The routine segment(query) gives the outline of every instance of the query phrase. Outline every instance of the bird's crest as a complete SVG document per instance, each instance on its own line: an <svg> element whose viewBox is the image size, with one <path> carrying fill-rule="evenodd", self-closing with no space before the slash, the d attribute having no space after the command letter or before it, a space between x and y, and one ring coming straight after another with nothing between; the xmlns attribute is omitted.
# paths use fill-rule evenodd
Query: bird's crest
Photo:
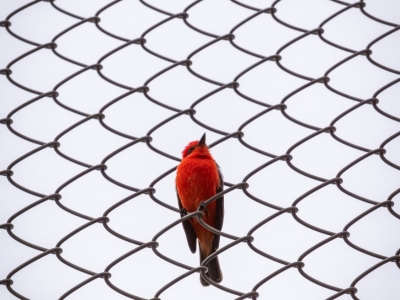
<svg viewBox="0 0 400 300"><path fill-rule="evenodd" d="M182 158L184 158L190 154L197 145L198 143L197 139L196 141L195 141L190 142L187 146L186 146L182 152Z"/></svg>

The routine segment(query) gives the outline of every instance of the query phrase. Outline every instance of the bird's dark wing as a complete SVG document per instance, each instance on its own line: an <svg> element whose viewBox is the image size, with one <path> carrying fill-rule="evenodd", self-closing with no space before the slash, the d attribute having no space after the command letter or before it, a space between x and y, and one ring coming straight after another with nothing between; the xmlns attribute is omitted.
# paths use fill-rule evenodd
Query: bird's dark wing
<svg viewBox="0 0 400 300"><path fill-rule="evenodd" d="M220 231L222 230L223 221L224 217L224 196L221 196L216 200L217 204L216 218L215 223L215 228ZM218 193L222 191L224 186L223 177L220 170L219 166L217 165L218 166L218 170L220 181L220 183L216 191ZM214 235L214 242L213 240L214 248L215 250L219 248L220 235Z"/></svg>
<svg viewBox="0 0 400 300"><path fill-rule="evenodd" d="M186 235L188 244L190 249L192 253L195 253L196 251L196 241L197 237L195 232L193 228L188 220L182 222L183 227ZM178 194L177 192L177 197L180 210L183 208Z"/></svg>

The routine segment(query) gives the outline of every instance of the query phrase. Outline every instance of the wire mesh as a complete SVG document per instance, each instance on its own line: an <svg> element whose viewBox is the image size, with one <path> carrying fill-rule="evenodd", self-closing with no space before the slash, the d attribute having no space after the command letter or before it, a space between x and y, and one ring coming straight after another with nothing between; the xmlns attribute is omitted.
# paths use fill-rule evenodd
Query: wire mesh
<svg viewBox="0 0 400 300"><path fill-rule="evenodd" d="M40 253L9 271L5 278L0 280L9 293L20 299L28 299L24 292L13 288L14 276L26 267L53 253L61 263L76 271L91 276L65 291L58 299L65 299L81 288L97 279L103 280L110 289L130 299L145 299L134 291L127 291L112 283L113 268L146 248L150 248L156 256L180 268L184 272L181 276L174 278L154 293L153 299L162 299L162 293L188 276L207 275L205 266L189 266L165 255L157 249L160 237L189 218L196 218L208 229L232 241L219 249L210 259L244 243L248 246L247 250L281 265L276 271L263 275L260 281L254 282L252 290L240 290L208 280L215 288L231 295L232 299L261 298L260 288L274 278L293 268L307 280L330 291L329 299L335 299L347 294L357 300L358 283L370 274L386 264L396 264L400 269L400 249L388 256L381 255L354 243L350 240L351 227L368 215L386 209L388 218L400 219L400 214L393 209L395 196L400 192L400 187L388 195L380 195L380 199L369 199L350 190L343 185L343 174L370 157L379 157L382 163L400 171L400 166L385 156L386 146L400 135L400 131L386 138L375 148L369 149L341 137L336 131L336 122L367 106L373 107L375 113L398 123L400 118L379 106L379 96L400 82L400 78L396 78L380 88L366 99L335 88L330 82L330 74L358 57L387 72L399 75L400 71L375 61L371 48L382 40L398 32L400 25L375 17L372 11L367 11L365 2L348 3L341 1L332 1L339 6L337 12L327 18L316 28L310 30L297 27L279 17L279 0L272 3L271 7L259 8L234 0L230 1L239 9L252 12L252 14L232 28L227 34L219 35L201 29L190 23L191 10L202 1L194 1L180 13L173 14L141 0L141 5L166 18L151 26L139 36L132 39L119 36L101 26L101 15L114 6L120 5L120 0L113 1L98 10L94 16L86 18L76 15L64 8L55 1L32 1L13 11L0 24L12 37L35 47L18 56L1 69L0 73L13 85L34 95L30 100L13 109L0 121L12 134L33 144L35 148L11 162L0 174L6 177L10 185L39 199L11 215L0 228L6 230L10 238L25 246L36 250ZM208 146L212 148L231 140L236 140L244 147L249 155L256 153L269 160L244 176L242 181L233 183L225 182L225 189L220 195L226 195L240 189L248 200L277 211L248 229L247 236L235 236L224 231L220 232L201 222L202 212L193 212L178 220L165 227L161 227L151 240L138 240L134 237L124 235L108 226L111 212L122 208L124 204L142 195L146 195L165 210L179 213L178 208L161 200L161 196L156 196L157 184L175 171L176 166L159 175L147 186L131 186L116 179L106 171L108 161L129 148L144 144L153 152L175 162L181 161L175 153L169 153L156 147L153 142L154 132L182 116L189 116L193 123L221 137ZM304 258L339 238L346 245L365 255L377 258L378 262L355 277L349 286L336 286L309 275ZM99 222L108 233L129 244L132 249L121 256L112 260L102 272L94 272L67 260L62 254L65 243L79 233L89 228ZM299 255L297 261L291 262L265 252L255 246L253 233L270 222L287 214L291 215L298 225L325 235L324 239ZM339 191L371 207L349 220L340 232L333 232L314 225L300 218L298 204L314 193L333 185ZM32 243L14 233L14 220L36 207L52 201L60 209L86 222L63 237L50 249ZM59 185L52 194L43 194L29 188L14 180L15 167L26 159L49 148L70 164L75 164L87 168ZM291 170L315 181L317 185L292 201L291 206L283 207L254 195L249 190L249 178L279 162L284 162ZM129 191L130 195L116 202L99 216L93 217L70 208L62 200L63 190L73 183L80 180L93 171L99 171L105 179L121 189ZM338 143L357 150L359 155L350 164L337 166L337 175L333 178L324 178L301 169L293 161L295 149L322 135L327 135ZM80 116L75 124L69 126L47 143L21 133L14 128L13 116L33 104L49 97L66 112ZM141 93L151 102L173 114L147 131L144 136L134 136L130 133L117 130L106 123L107 110L119 101L135 93ZM129 142L106 155L96 166L67 155L63 150L61 139L90 120L97 120L99 125L112 134L120 136ZM205 123L196 117L197 106L214 95L229 89L233 91L243 100L255 104L262 110L239 126L236 131L228 132ZM321 128L297 119L288 113L289 98L318 84L330 92L340 96L353 105L330 120L325 120L325 126ZM267 148L256 147L245 139L245 127L274 111L280 112L283 117L297 126L309 129L314 132L297 141L281 153L273 153ZM60 59L77 66L79 70L64 78L50 91L40 91L19 82L12 75L19 62L40 51L50 51ZM319 78L312 78L292 70L283 63L284 51L312 34L327 45L345 53L345 58L332 65ZM168 62L168 66L150 77L140 86L129 86L108 77L103 71L104 63L114 55L129 46L139 47L157 59ZM288 94L277 105L245 94L239 87L241 78L261 65L266 63L275 65L290 76L302 79L305 83ZM152 81L176 68L185 68L189 75L214 85L215 89L189 104L186 109L177 108L151 95ZM60 100L62 86L88 72L93 72L105 83L113 85L124 91L119 96L108 101L98 112L87 113ZM195 56L211 47L217 43L227 43L242 53L258 60L236 75L231 82L220 82L199 73L192 63ZM42 44L20 35L13 28L13 18L41 2L46 2L51 7L76 22L53 37L51 41ZM351 49L330 40L326 37L326 25L350 10L358 10L366 18L386 26L387 31L368 43L365 49ZM58 39L68 34L83 24L91 24L99 33L124 43L100 57L95 63L87 65L63 54L57 48ZM213 39L193 51L187 57L177 61L147 47L148 35L154 30L167 24L172 20L179 20L190 30ZM252 20L262 16L268 16L279 26L283 26L296 33L297 37L280 46L275 53L261 54L253 52L235 40L235 32ZM217 196L207 200L207 204L215 200ZM2 256L4 262L8 257Z"/></svg>

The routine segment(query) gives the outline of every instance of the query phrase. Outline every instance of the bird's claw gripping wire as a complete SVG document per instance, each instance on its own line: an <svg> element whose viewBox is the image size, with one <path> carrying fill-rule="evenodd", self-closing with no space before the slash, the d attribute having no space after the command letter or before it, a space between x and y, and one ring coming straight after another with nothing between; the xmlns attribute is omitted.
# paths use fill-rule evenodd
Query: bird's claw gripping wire
<svg viewBox="0 0 400 300"><path fill-rule="evenodd" d="M208 210L204 202L201 202L199 208L200 206L200 210L202 210L206 212L207 214L208 212Z"/></svg>
<svg viewBox="0 0 400 300"><path fill-rule="evenodd" d="M187 210L185 208L181 208L180 210L180 214L181 218L186 216L187 214Z"/></svg>

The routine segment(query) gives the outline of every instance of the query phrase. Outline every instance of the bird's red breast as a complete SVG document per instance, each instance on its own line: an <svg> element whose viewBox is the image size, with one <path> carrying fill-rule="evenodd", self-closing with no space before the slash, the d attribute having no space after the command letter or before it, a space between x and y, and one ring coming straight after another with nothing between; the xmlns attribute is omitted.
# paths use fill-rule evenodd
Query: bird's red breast
<svg viewBox="0 0 400 300"><path fill-rule="evenodd" d="M218 170L216 164L212 158L208 158L188 157L182 161L177 170L176 185L181 201L182 205L188 212L192 212L196 210L202 201L204 201L215 195L219 182Z"/></svg>

